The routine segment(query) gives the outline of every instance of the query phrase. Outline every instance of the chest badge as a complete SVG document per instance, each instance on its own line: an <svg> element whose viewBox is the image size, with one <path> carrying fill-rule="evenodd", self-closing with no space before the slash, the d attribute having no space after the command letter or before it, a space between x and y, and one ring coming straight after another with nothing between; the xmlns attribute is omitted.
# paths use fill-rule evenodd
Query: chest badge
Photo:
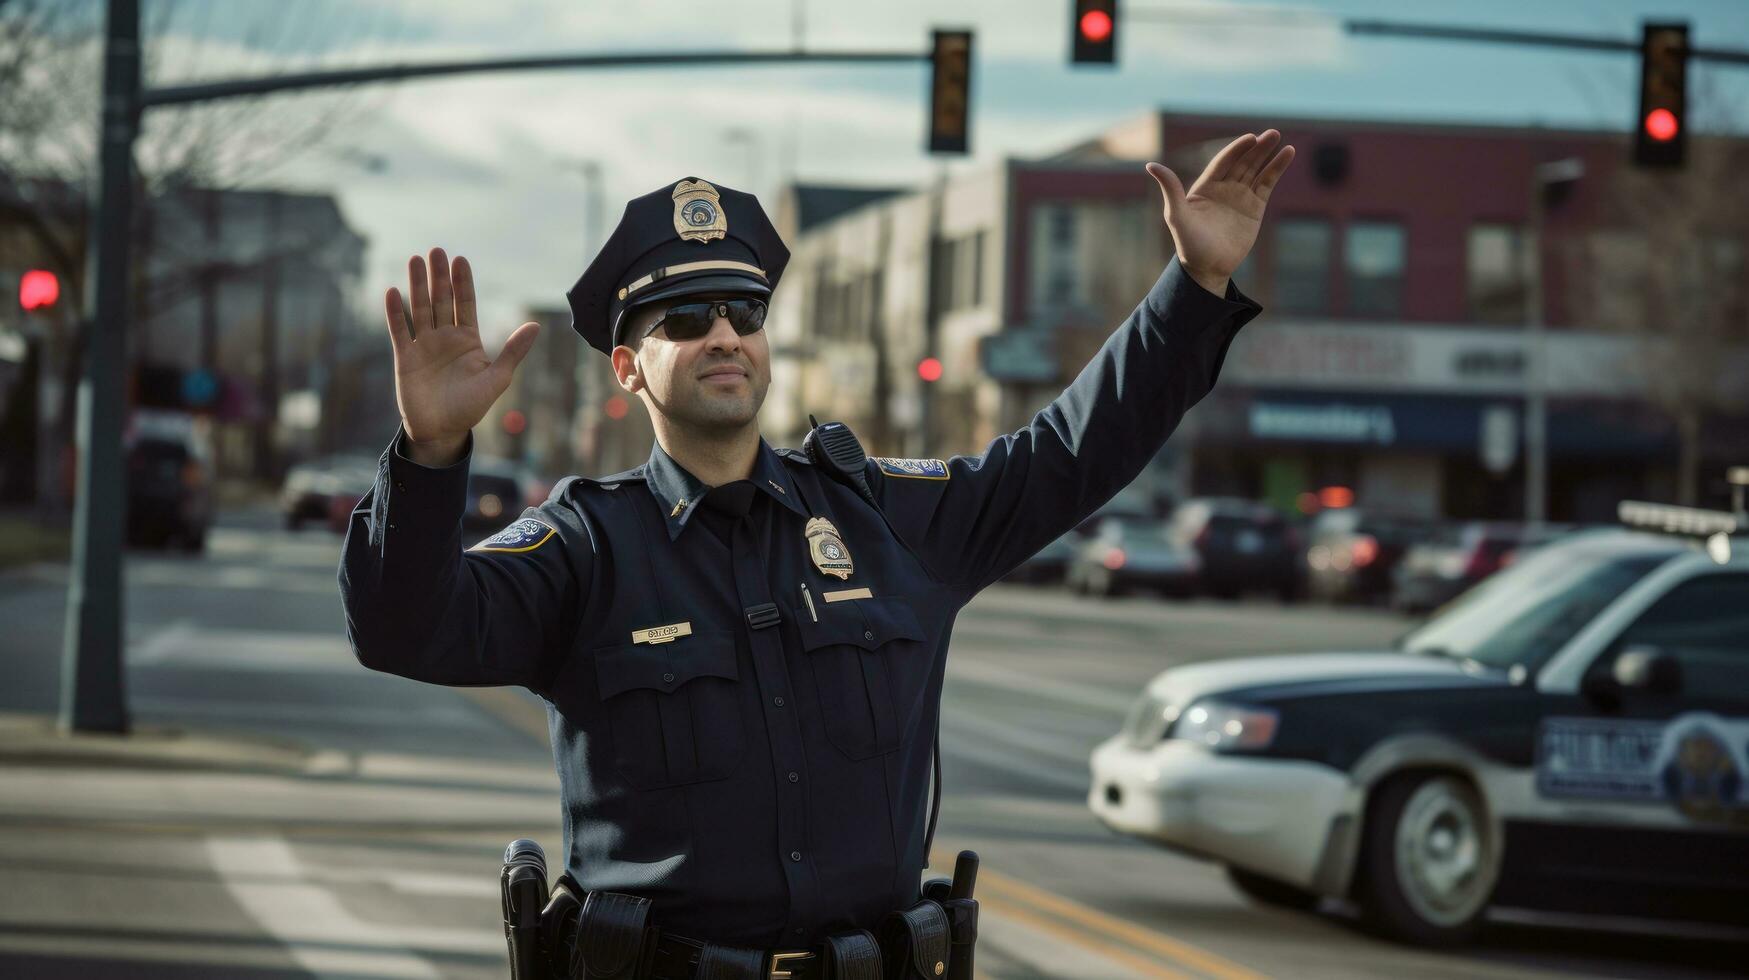
<svg viewBox="0 0 1749 980"><path fill-rule="evenodd" d="M830 521L824 518L814 517L808 521L804 530L811 560L822 574L834 576L842 580L848 579L854 570L853 561L838 531Z"/></svg>

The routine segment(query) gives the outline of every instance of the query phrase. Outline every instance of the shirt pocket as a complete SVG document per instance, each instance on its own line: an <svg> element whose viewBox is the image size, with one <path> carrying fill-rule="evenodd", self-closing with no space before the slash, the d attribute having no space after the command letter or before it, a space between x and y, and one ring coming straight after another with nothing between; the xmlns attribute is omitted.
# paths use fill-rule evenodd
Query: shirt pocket
<svg viewBox="0 0 1749 980"><path fill-rule="evenodd" d="M637 789L653 789L702 782L729 776L741 760L744 744L736 647L732 632L702 632L665 644L634 644L596 649L594 656L597 681L611 731L613 763L622 777Z"/></svg>
<svg viewBox="0 0 1749 980"><path fill-rule="evenodd" d="M848 758L860 760L896 750L927 684L930 664L922 629L907 598L891 596L818 604L819 621L805 614L798 619L801 641L813 677L828 737Z"/></svg>

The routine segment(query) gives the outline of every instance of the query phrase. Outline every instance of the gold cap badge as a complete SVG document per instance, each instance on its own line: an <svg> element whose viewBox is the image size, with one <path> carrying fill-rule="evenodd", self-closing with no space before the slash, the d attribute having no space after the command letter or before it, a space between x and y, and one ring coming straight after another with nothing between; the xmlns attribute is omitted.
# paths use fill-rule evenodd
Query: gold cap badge
<svg viewBox="0 0 1749 980"><path fill-rule="evenodd" d="M703 242L724 238L727 230L727 220L720 203L720 195L716 188L703 180L683 180L676 185L672 193L675 206L672 223L678 235L684 240Z"/></svg>
<svg viewBox="0 0 1749 980"><path fill-rule="evenodd" d="M818 570L823 574L837 577L843 580L849 578L854 569L853 562L848 550L834 525L825 518L816 517L809 520L803 529L809 546L810 557Z"/></svg>

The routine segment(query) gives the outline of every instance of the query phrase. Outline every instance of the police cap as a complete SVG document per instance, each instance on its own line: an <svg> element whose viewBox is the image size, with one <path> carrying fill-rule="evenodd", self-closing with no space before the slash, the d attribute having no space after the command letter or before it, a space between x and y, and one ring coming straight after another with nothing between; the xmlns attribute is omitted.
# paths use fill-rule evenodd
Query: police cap
<svg viewBox="0 0 1749 980"><path fill-rule="evenodd" d="M685 295L709 292L735 292L768 295L776 286L790 254L754 195L689 177L629 201L621 219L593 261L567 295L573 315L573 327L592 346L606 354L624 340L625 314L635 306Z"/></svg>

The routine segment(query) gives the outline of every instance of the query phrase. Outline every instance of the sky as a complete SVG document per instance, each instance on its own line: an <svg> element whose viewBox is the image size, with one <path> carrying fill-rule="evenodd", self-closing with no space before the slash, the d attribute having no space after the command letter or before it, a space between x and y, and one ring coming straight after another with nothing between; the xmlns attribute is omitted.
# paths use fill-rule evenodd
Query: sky
<svg viewBox="0 0 1749 980"><path fill-rule="evenodd" d="M1343 19L1375 19L1638 38L1642 20L1687 20L1694 45L1749 49L1749 3L1742 0L1464 0L1307 0L1291 3L1238 0L1123 0L1116 68L1073 68L1067 63L1070 0L830 0L635 0L297 0L145 0L147 23L173 9L157 35L164 52L148 85L325 67L551 53L785 49L799 36L807 50L925 50L931 27L975 30L971 157L931 158L923 149L927 72L923 65L517 73L359 87L338 100L341 121L326 140L281 160L252 183L336 194L347 220L370 241L360 315L379 328L382 290L405 283L406 259L436 244L469 257L476 270L485 334L505 336L529 306L560 307L595 246L586 222L584 160L599 167L605 235L628 199L689 175L753 191L774 211L776 190L785 180L899 186L1055 151L1153 109L1244 113L1259 119L1313 117L1537 125L1626 131L1637 113L1637 58L1628 55L1344 35ZM1749 130L1749 67L1691 67L1695 130Z"/></svg>

